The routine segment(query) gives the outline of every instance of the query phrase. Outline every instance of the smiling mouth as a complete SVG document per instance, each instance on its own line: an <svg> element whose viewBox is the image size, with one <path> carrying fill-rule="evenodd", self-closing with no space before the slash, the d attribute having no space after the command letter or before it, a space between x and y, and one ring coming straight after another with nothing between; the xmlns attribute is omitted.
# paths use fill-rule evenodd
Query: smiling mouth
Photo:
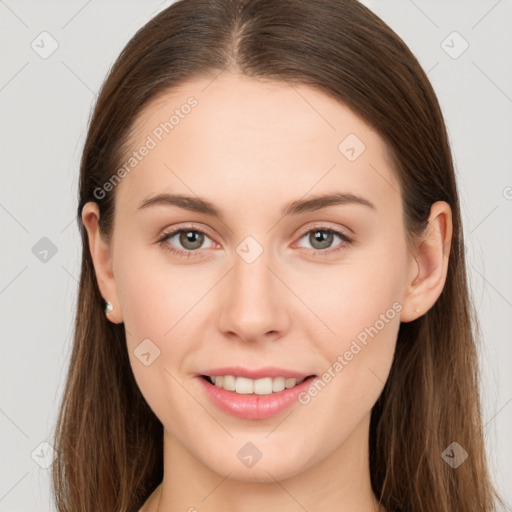
<svg viewBox="0 0 512 512"><path fill-rule="evenodd" d="M265 377L258 379L251 379L244 377L231 375L217 376L202 375L200 376L210 384L228 391L243 395L269 395L280 392L286 389L291 389L300 384L305 380L310 379L315 377L315 375L311 375L305 378Z"/></svg>

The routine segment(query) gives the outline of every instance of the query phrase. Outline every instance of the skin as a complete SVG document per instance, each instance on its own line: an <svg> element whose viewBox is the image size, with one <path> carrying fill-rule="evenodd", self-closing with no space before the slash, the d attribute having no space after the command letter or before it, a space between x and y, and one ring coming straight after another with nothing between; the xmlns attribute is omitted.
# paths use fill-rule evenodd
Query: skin
<svg viewBox="0 0 512 512"><path fill-rule="evenodd" d="M452 230L450 205L442 201L432 205L428 229L412 248L407 246L399 184L390 165L385 144L378 134L343 104L310 87L257 81L227 71L215 78L189 80L151 103L138 118L131 136L133 150L139 148L156 127L193 95L199 103L117 186L114 228L110 246L99 236L97 203L87 203L82 212L100 291L115 307L107 319L124 323L132 368L140 390L164 427L164 478L141 510L146 511L319 511L362 512L379 510L371 489L368 444L370 414L390 372L400 322L409 322L425 313L438 299L445 283ZM240 419L222 412L204 395L196 374L204 369L237 364L251 368L272 365L321 376L347 350L360 332L372 325L397 301L402 308L307 405L297 403L280 415L264 420ZM337 191L358 194L375 204L375 210L360 204L336 205L283 218L280 212L285 202ZM223 219L164 205L137 210L144 198L163 192L197 195L210 201L224 212ZM157 241L164 230L186 226L192 221L206 233L201 246L175 235L162 242L184 251L197 247L195 256L185 258L166 251ZM337 148L347 134L355 134L367 147L355 161L349 161ZM248 235L257 240L264 252L249 265L235 250ZM135 348L147 337L161 350L160 355L147 367L134 354ZM236 453L250 440L263 455L251 469L240 462ZM324 246L313 237L317 229L337 229L356 238L351 245L335 236Z"/></svg>

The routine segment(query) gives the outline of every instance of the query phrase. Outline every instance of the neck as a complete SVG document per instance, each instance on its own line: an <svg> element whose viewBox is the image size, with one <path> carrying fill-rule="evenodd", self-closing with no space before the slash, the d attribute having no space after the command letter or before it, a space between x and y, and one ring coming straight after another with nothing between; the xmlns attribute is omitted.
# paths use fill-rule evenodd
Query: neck
<svg viewBox="0 0 512 512"><path fill-rule="evenodd" d="M355 429L342 445L333 450L327 458L315 461L301 472L290 471L283 475L272 473L272 463L277 461L270 456L265 469L262 464L264 457L252 469L260 465L260 473L251 480L241 480L233 477L233 470L221 475L207 466L196 456L188 451L168 430L164 428L164 479L154 495L156 505L155 512L257 512L262 511L295 512L301 508L310 512L333 510L340 512L373 512L382 511L371 489L368 448L369 415Z"/></svg>

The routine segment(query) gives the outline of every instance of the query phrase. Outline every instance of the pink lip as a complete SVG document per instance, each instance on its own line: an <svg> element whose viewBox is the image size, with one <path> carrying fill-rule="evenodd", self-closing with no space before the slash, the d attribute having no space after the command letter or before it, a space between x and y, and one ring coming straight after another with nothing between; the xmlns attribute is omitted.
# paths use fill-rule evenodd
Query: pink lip
<svg viewBox="0 0 512 512"><path fill-rule="evenodd" d="M230 367L227 367L211 369L202 371L197 375L214 376L220 376L231 375L249 378L254 380L266 377L277 377L294 378L301 379L313 374L311 373L303 373L276 367L265 367L258 369L248 369L238 366L234 366Z"/></svg>
<svg viewBox="0 0 512 512"><path fill-rule="evenodd" d="M292 388L268 395L245 394L238 394L233 391L228 391L211 383L199 375L198 379L210 400L224 412L245 419L266 419L277 415L289 407L298 400L298 396L308 388L316 377L312 376L307 378L300 384ZM235 372L219 373L219 375L229 375L246 376ZM277 376L287 376L281 373ZM272 376L267 373L264 376Z"/></svg>

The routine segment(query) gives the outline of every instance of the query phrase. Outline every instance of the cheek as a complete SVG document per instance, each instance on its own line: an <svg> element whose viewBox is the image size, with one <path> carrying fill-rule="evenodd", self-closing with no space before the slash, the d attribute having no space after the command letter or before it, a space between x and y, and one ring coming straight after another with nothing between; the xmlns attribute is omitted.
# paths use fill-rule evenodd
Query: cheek
<svg viewBox="0 0 512 512"><path fill-rule="evenodd" d="M125 327L131 343L139 342L145 338L150 338L163 347L180 328L180 321L188 315L201 296L205 294L205 280L192 271L192 266L179 266L166 261L163 249L153 246L149 252L146 247L140 250L124 251L120 248L120 253L124 255L116 270L116 281L118 285L118 293L122 308Z"/></svg>
<svg viewBox="0 0 512 512"><path fill-rule="evenodd" d="M333 394L332 399L344 402L347 406L358 407L371 407L378 396L387 378L393 359L402 306L399 300L405 265L403 253L388 245L379 250L365 252L336 267L327 268L324 274L316 274L315 284L325 292L306 295L310 301L305 300L326 327L321 336L314 337L319 351L324 355L327 374L325 379L333 383L328 385Z"/></svg>
<svg viewBox="0 0 512 512"><path fill-rule="evenodd" d="M177 409L175 401L184 395L179 384L173 377L181 381L180 375L188 354L196 349L199 338L194 327L199 308L195 308L207 289L208 275L201 276L193 267L172 265L155 249L128 250L120 247L117 254L123 254L115 268L117 288L122 310L130 361L136 381L146 400L156 413L161 408L157 415L162 417Z"/></svg>
<svg viewBox="0 0 512 512"><path fill-rule="evenodd" d="M371 410L384 388L393 360L400 320L401 305L399 301L400 263L392 258L382 257L374 266L359 265L344 269L325 282L331 287L329 297L317 298L314 306L321 314L322 321L335 333L323 330L321 335L313 336L317 351L323 353L325 364L322 372L300 401L308 412L301 417L304 421L303 428L310 428L307 422L316 417L316 430L332 431L331 449L348 436Z"/></svg>
<svg viewBox="0 0 512 512"><path fill-rule="evenodd" d="M377 322L381 315L389 311L388 317L394 318L398 306L392 307L400 299L405 261L401 252L392 251L388 248L378 249L366 250L350 256L339 264L316 269L313 280L307 272L297 276L298 293L328 330L330 337L334 336L341 341L353 338L361 331Z"/></svg>
<svg viewBox="0 0 512 512"><path fill-rule="evenodd" d="M179 412L190 406L179 382L183 380L180 374L180 368L190 347L187 338L187 333L183 332L182 325L186 325L186 314L193 302L182 290L187 290L176 272L165 272L147 261L137 262L137 255L132 253L118 273L122 287L118 289L120 301L122 305L127 345L130 362L137 385L145 400L161 422L167 425L180 425L182 420Z"/></svg>

